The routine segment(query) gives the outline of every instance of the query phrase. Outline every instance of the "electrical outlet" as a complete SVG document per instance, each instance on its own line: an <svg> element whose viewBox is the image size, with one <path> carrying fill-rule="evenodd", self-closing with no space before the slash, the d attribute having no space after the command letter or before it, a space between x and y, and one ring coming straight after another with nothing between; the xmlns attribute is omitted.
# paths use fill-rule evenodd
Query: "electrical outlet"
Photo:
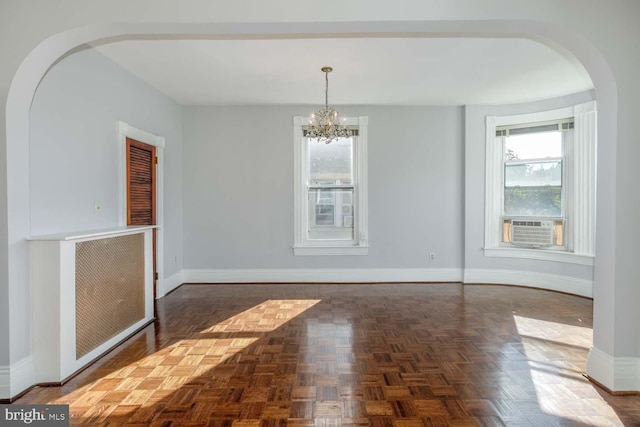
<svg viewBox="0 0 640 427"><path fill-rule="evenodd" d="M431 252L433 253L429 253L429 260L430 262L434 262L436 258L435 253Z"/></svg>

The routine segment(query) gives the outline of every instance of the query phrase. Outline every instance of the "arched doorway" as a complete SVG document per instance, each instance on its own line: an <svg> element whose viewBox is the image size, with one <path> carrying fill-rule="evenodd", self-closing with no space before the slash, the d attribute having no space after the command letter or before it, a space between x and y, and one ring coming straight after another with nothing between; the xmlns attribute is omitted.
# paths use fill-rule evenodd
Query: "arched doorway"
<svg viewBox="0 0 640 427"><path fill-rule="evenodd" d="M608 135L608 140L615 145L616 125L615 107L617 100L614 80L605 62L594 48L583 42L576 41L560 29L533 22L521 23L515 32L511 22L477 21L472 26L465 22L434 22L397 23L362 22L357 25L331 22L302 25L298 23L239 24L231 28L226 25L193 26L132 24L82 28L52 37L34 49L21 66L10 89L7 105L7 182L9 265L8 278L9 300L6 305L22 319L13 325L9 344L13 358L20 360L29 355L29 318L30 308L28 286L19 285L28 282L28 248L25 239L30 233L29 211L29 111L31 102L40 81L50 67L61 57L84 43L141 37L172 38L183 37L206 38L335 37L396 37L400 35L411 37L428 37L440 34L445 30L449 34L473 36L500 34L505 37L521 37L523 33L535 40L543 40L564 54L570 51L580 52L577 59L585 65L595 84L601 109L610 112L600 116L599 135ZM615 171L615 156L600 149L598 162L604 175ZM596 263L596 283L612 282L612 267ZM605 228L599 235L614 226L605 220L598 223ZM603 294L596 292L596 312L600 309L598 298ZM18 392L22 385L17 383L12 389ZM592 376L599 378L595 371ZM598 203L608 203L601 199Z"/></svg>

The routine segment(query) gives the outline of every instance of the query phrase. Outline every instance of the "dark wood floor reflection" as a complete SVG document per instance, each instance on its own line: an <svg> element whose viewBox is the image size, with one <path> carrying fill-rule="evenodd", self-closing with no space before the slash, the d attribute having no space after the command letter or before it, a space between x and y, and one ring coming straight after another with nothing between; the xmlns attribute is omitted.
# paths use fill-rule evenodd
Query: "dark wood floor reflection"
<svg viewBox="0 0 640 427"><path fill-rule="evenodd" d="M35 388L15 403L69 403L73 424L101 425L278 426L547 426L566 425L585 426L640 425L640 396L609 396L582 377L592 339L592 304L591 300L546 291L500 286L463 286L459 284L376 284L372 285L186 285L158 302L158 321L62 387Z"/></svg>

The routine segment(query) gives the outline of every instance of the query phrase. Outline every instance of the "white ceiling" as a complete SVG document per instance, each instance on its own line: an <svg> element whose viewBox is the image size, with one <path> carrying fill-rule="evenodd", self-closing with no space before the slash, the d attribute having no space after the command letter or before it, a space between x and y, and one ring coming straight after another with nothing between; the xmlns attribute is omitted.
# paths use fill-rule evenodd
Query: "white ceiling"
<svg viewBox="0 0 640 427"><path fill-rule="evenodd" d="M116 42L94 47L106 56L165 94L184 105L261 105L294 104L316 105L324 103L324 74L319 70L323 65L333 66L334 70L329 76L329 104L334 105L435 105L502 104L532 101L584 91L594 87L585 70L544 45L526 39L484 38L350 38L343 39L210 40L133 40Z"/></svg>

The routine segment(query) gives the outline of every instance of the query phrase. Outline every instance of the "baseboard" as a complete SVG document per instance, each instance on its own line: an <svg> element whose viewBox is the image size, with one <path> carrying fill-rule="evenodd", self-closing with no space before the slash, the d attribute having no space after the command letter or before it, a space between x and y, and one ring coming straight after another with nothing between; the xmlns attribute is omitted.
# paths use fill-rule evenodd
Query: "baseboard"
<svg viewBox="0 0 640 427"><path fill-rule="evenodd" d="M184 282L183 275L184 277L183 270L179 270L179 271L170 276L165 278L163 283L161 295L157 295L157 298L161 298L179 286Z"/></svg>
<svg viewBox="0 0 640 427"><path fill-rule="evenodd" d="M10 367L5 365L0 367L0 401L11 398L10 387Z"/></svg>
<svg viewBox="0 0 640 427"><path fill-rule="evenodd" d="M562 292L592 298L593 296L593 281L558 275L542 273L509 270L487 269L464 269L464 284L470 284L475 283L504 284L526 286Z"/></svg>
<svg viewBox="0 0 640 427"><path fill-rule="evenodd" d="M603 386L615 394L624 394L628 392L636 392L640 391L640 357L614 357L595 347L592 347L589 353L587 361L587 376Z"/></svg>
<svg viewBox="0 0 640 427"><path fill-rule="evenodd" d="M9 366L0 366L0 400L10 400L24 391L33 386L35 382L33 357L30 355Z"/></svg>
<svg viewBox="0 0 640 427"><path fill-rule="evenodd" d="M435 268L431 269L411 268L389 268L387 269L192 269L184 270L183 282L188 283L306 283L310 282L319 283L402 282L460 282L462 278L462 269L447 269Z"/></svg>
<svg viewBox="0 0 640 427"><path fill-rule="evenodd" d="M373 268L371 269L186 269L165 280L165 294L181 283L301 283L307 282L324 283L393 282L454 282L504 284L526 286L563 292L592 298L593 281L549 274L506 270L472 269L410 268ZM171 278L173 287L167 286Z"/></svg>

